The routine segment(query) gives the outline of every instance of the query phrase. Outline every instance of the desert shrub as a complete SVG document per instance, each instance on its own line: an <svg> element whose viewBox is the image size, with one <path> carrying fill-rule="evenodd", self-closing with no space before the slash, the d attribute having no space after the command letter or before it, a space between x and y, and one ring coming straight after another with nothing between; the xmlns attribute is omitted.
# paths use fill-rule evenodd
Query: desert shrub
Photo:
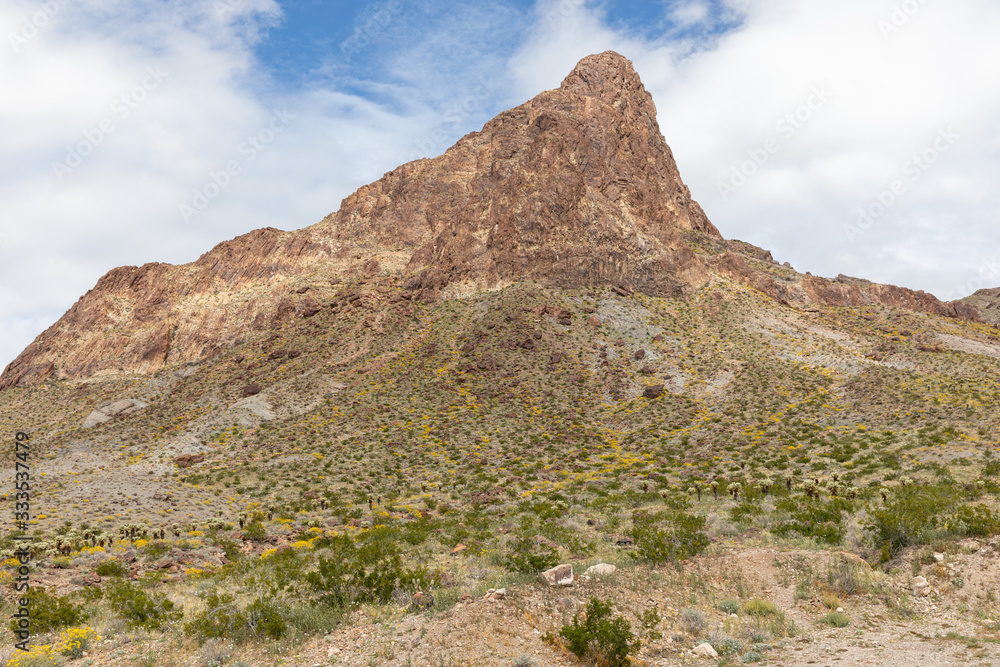
<svg viewBox="0 0 1000 667"><path fill-rule="evenodd" d="M29 602L31 632L35 634L48 632L67 627L81 624L89 618L90 614L84 606L77 603L75 597L71 596L56 597L50 594L43 587L31 587L26 596ZM11 632L17 632L18 619L13 619L10 624Z"/></svg>
<svg viewBox="0 0 1000 667"><path fill-rule="evenodd" d="M742 605L738 600L732 599L726 599L719 603L718 608L723 612L727 614L737 614L740 612Z"/></svg>
<svg viewBox="0 0 1000 667"><path fill-rule="evenodd" d="M129 570L123 562L113 558L105 560L98 564L94 571L101 577L122 577L128 574Z"/></svg>
<svg viewBox="0 0 1000 667"><path fill-rule="evenodd" d="M720 634L718 634L709 638L710 645L723 657L736 655L743 649L743 644L740 640Z"/></svg>
<svg viewBox="0 0 1000 667"><path fill-rule="evenodd" d="M957 508L947 523L949 531L958 535L980 537L987 537L1000 532L1000 519L987 507L983 505L963 505Z"/></svg>
<svg viewBox="0 0 1000 667"><path fill-rule="evenodd" d="M44 645L33 645L27 653L18 651L5 663L5 667L58 667L63 661L61 658L53 654L50 646Z"/></svg>
<svg viewBox="0 0 1000 667"><path fill-rule="evenodd" d="M100 638L92 628L88 627L75 627L64 631L61 633L58 641L53 648L54 652L66 657L73 659L78 659L83 657L83 653L89 649L94 641Z"/></svg>
<svg viewBox="0 0 1000 667"><path fill-rule="evenodd" d="M953 485L947 484L930 485L909 485L894 489L883 506L870 507L868 521L864 526L881 552L883 563L895 557L906 547L928 541L944 520L945 514L953 508L959 495Z"/></svg>
<svg viewBox="0 0 1000 667"><path fill-rule="evenodd" d="M740 503L731 508L730 513L731 520L738 523L750 522L754 517L763 513L763 509L757 500L752 501L745 498Z"/></svg>
<svg viewBox="0 0 1000 667"><path fill-rule="evenodd" d="M202 663L207 667L217 667L223 665L228 662L231 656L231 651L228 645L219 639L213 639L206 640L199 653Z"/></svg>
<svg viewBox="0 0 1000 667"><path fill-rule="evenodd" d="M826 575L827 583L832 590L847 595L863 594L870 591L873 581L873 576L870 568L867 564L840 560L830 565Z"/></svg>
<svg viewBox="0 0 1000 667"><path fill-rule="evenodd" d="M801 498L786 497L778 500L775 505L776 510L787 512L789 517L772 528L772 532L777 535L785 536L793 532L816 539L829 544L838 544L842 542L845 531L843 516L853 510L853 502L842 498L814 499L805 501Z"/></svg>
<svg viewBox="0 0 1000 667"><path fill-rule="evenodd" d="M158 559L165 555L170 550L166 543L160 540L156 540L149 544L144 548L144 552L147 558L152 559Z"/></svg>
<svg viewBox="0 0 1000 667"><path fill-rule="evenodd" d="M527 574L535 574L553 567L559 563L558 552L554 549L534 539L526 534L522 534L512 544L509 552L504 559L504 565L511 570Z"/></svg>
<svg viewBox="0 0 1000 667"><path fill-rule="evenodd" d="M567 640L569 650L580 658L588 656L596 662L609 667L626 667L629 663L627 655L638 652L642 644L631 631L631 625L626 619L620 616L612 618L612 605L608 602L603 602L594 596L588 604L584 616L584 621L580 623L579 615L574 616L572 624L564 625L559 634Z"/></svg>
<svg viewBox="0 0 1000 667"><path fill-rule="evenodd" d="M706 619L704 614L698 610L690 608L686 608L681 611L679 621L682 628L690 634L694 636L699 636L706 629L707 625Z"/></svg>
<svg viewBox="0 0 1000 667"><path fill-rule="evenodd" d="M259 520L255 520L246 525L242 535L244 540L259 542L263 541L266 537L266 528Z"/></svg>
<svg viewBox="0 0 1000 667"><path fill-rule="evenodd" d="M753 616L765 616L777 614L779 611L776 605L772 601L755 598L748 601L744 604L744 610L746 614Z"/></svg>
<svg viewBox="0 0 1000 667"><path fill-rule="evenodd" d="M157 629L182 618L182 613L174 610L174 604L162 593L149 594L137 585L128 581L114 581L104 587L104 596L112 612L131 626L149 629Z"/></svg>
<svg viewBox="0 0 1000 667"><path fill-rule="evenodd" d="M680 510L668 510L651 514L643 511L637 511L632 514L633 529L632 533L635 549L632 553L634 558L654 564L661 564L683 560L698 554L706 548L710 541L704 530L706 518L686 513Z"/></svg>
<svg viewBox="0 0 1000 667"><path fill-rule="evenodd" d="M277 608L270 602L259 599L242 609L232 595L212 593L205 598L205 609L195 615L194 619L184 626L185 632L200 642L215 638L229 638L239 642L258 637L281 638L287 632L287 623Z"/></svg>
<svg viewBox="0 0 1000 667"><path fill-rule="evenodd" d="M333 607L345 607L355 602L388 602L396 589L414 590L432 585L435 581L425 568L408 569L404 567L401 551L396 543L397 531L388 527L377 527L364 535L357 545L347 534L321 538L314 543L318 547L325 547L329 552L329 557L320 556L317 570L307 573L305 579L315 592L320 593L318 601Z"/></svg>
<svg viewBox="0 0 1000 667"><path fill-rule="evenodd" d="M656 642L662 638L662 634L656 629L662 620L656 607L651 607L638 616L647 640Z"/></svg>
<svg viewBox="0 0 1000 667"><path fill-rule="evenodd" d="M849 618L845 613L834 611L821 618L820 622L828 625L832 627L840 628L848 626L850 622Z"/></svg>

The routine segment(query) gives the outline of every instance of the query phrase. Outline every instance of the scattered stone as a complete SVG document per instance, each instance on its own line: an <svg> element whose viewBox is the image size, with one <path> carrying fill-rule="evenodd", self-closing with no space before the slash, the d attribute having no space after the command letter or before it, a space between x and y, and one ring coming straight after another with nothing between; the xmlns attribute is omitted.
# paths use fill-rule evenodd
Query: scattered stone
<svg viewBox="0 0 1000 667"><path fill-rule="evenodd" d="M718 654L711 644L705 642L700 644L690 651L690 654L697 657L717 658Z"/></svg>
<svg viewBox="0 0 1000 667"><path fill-rule="evenodd" d="M542 573L542 576L550 586L572 586L574 579L573 569L571 564L561 564Z"/></svg>
<svg viewBox="0 0 1000 667"><path fill-rule="evenodd" d="M911 579L910 585L912 594L919 597L925 597L929 595L931 588L929 583L925 577L921 576L918 576Z"/></svg>
<svg viewBox="0 0 1000 667"><path fill-rule="evenodd" d="M500 589L489 589L483 599L485 601L493 601L505 599L506 593L505 587Z"/></svg>
<svg viewBox="0 0 1000 667"><path fill-rule="evenodd" d="M936 562L943 562L946 556L942 553L935 552L934 554L933 552L933 557Z"/></svg>
<svg viewBox="0 0 1000 667"><path fill-rule="evenodd" d="M607 576L615 573L617 569L615 565L604 563L598 563L588 568L584 574L587 576Z"/></svg>
<svg viewBox="0 0 1000 667"><path fill-rule="evenodd" d="M635 360L642 360L645 356L645 350L640 348L633 355Z"/></svg>

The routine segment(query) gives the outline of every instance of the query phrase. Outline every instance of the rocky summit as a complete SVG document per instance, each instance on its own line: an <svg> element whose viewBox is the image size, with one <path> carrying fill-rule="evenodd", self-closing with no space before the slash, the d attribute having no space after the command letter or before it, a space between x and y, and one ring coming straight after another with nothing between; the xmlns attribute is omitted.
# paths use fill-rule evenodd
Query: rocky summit
<svg viewBox="0 0 1000 667"><path fill-rule="evenodd" d="M605 52L582 60L559 87L502 114L437 158L407 163L348 197L337 212L301 231L257 230L217 246L189 265L115 268L13 362L1 378L0 504L16 522L0 535L0 581L30 580L30 593L4 586L0 604L8 618L29 608L33 654L21 655L8 628L0 659L6 665L242 665L517 666L749 664L1000 665L1000 332L996 288L945 304L927 294L844 275L829 279L800 274L759 247L723 237L691 198L657 125L653 103L627 59Z"/></svg>
<svg viewBox="0 0 1000 667"><path fill-rule="evenodd" d="M581 60L560 86L496 117L477 132L470 133L439 157L407 163L346 198L338 211L316 224L292 233L263 228L218 245L193 263L179 266L157 263L114 269L14 360L0 377L0 387L27 386L46 380L128 372L150 373L168 364L202 360L276 328L296 317L308 317L333 299L343 281L355 276L389 276L418 300L435 300L495 289L526 279L557 287L616 286L650 295L683 296L705 285L714 274L729 277L785 303L836 305L884 304L965 319L977 320L977 309L965 303L943 303L925 293L853 279L830 280L775 270L769 253L740 242L725 241L689 193L657 123L655 105L629 60L610 51Z"/></svg>

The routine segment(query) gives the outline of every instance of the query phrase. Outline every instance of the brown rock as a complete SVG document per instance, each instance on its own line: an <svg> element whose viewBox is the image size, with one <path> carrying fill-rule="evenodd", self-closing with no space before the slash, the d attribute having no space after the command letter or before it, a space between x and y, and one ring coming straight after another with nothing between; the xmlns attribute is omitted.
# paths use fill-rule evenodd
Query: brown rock
<svg viewBox="0 0 1000 667"><path fill-rule="evenodd" d="M242 388L241 393L242 397L247 397L255 395L261 392L262 390L261 386L255 382L246 385Z"/></svg>
<svg viewBox="0 0 1000 667"><path fill-rule="evenodd" d="M176 465L181 468L186 468L198 463L205 461L205 456L201 454L185 454L175 457L173 460Z"/></svg>
<svg viewBox="0 0 1000 667"><path fill-rule="evenodd" d="M650 399L654 399L660 397L664 392L664 385L660 384L650 385L645 387L643 391L643 397Z"/></svg>

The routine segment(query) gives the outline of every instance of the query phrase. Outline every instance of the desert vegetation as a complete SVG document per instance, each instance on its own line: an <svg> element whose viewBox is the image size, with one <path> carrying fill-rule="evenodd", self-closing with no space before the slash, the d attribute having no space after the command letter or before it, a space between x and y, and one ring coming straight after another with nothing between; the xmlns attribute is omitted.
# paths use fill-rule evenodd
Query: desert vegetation
<svg viewBox="0 0 1000 667"><path fill-rule="evenodd" d="M970 554L1000 534L997 359L935 344L939 333L993 345L994 327L883 307L791 310L746 287L719 279L689 299L663 299L607 289L552 291L526 282L466 299L417 304L389 280L345 284L332 304L265 337L230 349L196 366L169 367L148 378L117 376L0 391L0 416L5 430L32 434L33 514L31 522L36 652L11 656L11 666L127 658L135 664L251 664L296 663L296 652L368 622L387 629L419 619L444 619L499 589L543 640L504 659L525 664L627 664L625 660L678 660L697 645L709 643L724 665L768 660L805 636L868 627L876 615L906 620L915 616L910 578L923 577L980 621L1000 618L997 600L983 589L970 595L962 574L943 571L933 554ZM787 605L718 564L740 549L774 549L767 566L788 587ZM459 652L407 640L357 650L378 664L462 664ZM561 563L573 563L582 600L563 604L538 574ZM81 424L94 409L123 398L140 399L148 406L83 430ZM5 583L16 575L14 533L0 537ZM595 563L615 564L619 572L603 579L578 576ZM3 610L9 618L14 602L8 584Z"/></svg>

